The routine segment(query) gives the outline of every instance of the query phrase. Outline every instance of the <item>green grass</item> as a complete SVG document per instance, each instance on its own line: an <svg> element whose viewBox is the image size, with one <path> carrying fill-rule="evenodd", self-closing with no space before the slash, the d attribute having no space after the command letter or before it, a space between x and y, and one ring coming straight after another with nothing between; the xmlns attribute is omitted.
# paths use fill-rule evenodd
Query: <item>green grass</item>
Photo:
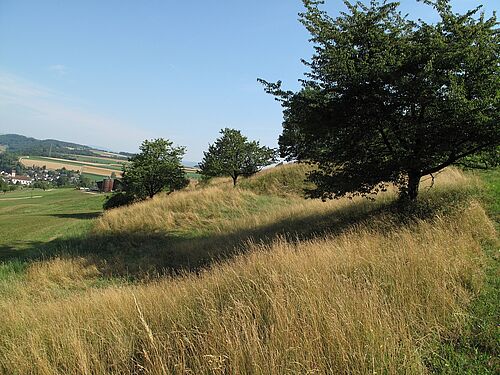
<svg viewBox="0 0 500 375"><path fill-rule="evenodd" d="M0 195L0 260L4 256L8 256L15 252L20 251L28 247L32 248L38 243L44 243L56 239L74 236L80 236L88 230L91 224L91 219L101 213L104 196L90 194L71 189L57 189L46 191L35 189L25 189Z"/></svg>
<svg viewBox="0 0 500 375"><path fill-rule="evenodd" d="M82 176L90 179L94 181L101 181L105 179L107 177L105 176L99 175L88 173L83 173Z"/></svg>
<svg viewBox="0 0 500 375"><path fill-rule="evenodd" d="M106 165L111 164L111 165L115 164L123 164L127 163L127 160L123 159L122 161L113 160L108 158L102 157L98 157L79 155L63 155L65 156L72 159L68 159L70 160L74 159L77 161L94 163Z"/></svg>
<svg viewBox="0 0 500 375"><path fill-rule="evenodd" d="M485 185L485 190L483 194L483 198L485 205L488 210L490 215L494 220L499 227L500 225L500 168L488 171L475 172L484 181Z"/></svg>
<svg viewBox="0 0 500 375"><path fill-rule="evenodd" d="M480 293L471 304L468 323L464 332L458 339L445 341L437 349L434 354L429 360L429 367L434 374L485 374L500 374L500 256L498 242L495 243L485 243L483 247L487 255L484 284ZM490 217L494 220L497 230L500 230L500 169L487 171L475 172L483 181L485 185L481 198Z"/></svg>
<svg viewBox="0 0 500 375"><path fill-rule="evenodd" d="M202 175L198 173L188 172L186 174L187 178L192 179L198 180L202 178Z"/></svg>

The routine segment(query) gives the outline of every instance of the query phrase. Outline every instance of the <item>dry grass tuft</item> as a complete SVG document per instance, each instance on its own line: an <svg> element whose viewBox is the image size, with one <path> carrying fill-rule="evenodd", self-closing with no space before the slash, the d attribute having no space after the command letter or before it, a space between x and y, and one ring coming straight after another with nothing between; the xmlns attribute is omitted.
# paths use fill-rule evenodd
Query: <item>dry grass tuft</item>
<svg viewBox="0 0 500 375"><path fill-rule="evenodd" d="M242 179L239 185L242 188L250 190L260 194L269 194L278 196L291 197L296 196L303 197L305 188L311 188L315 185L304 181L307 174L314 168L305 164L285 164L264 170L249 178Z"/></svg>
<svg viewBox="0 0 500 375"><path fill-rule="evenodd" d="M56 258L49 261L39 261L32 264L27 268L26 275L27 282L37 284L39 288L45 288L53 286L64 286L70 288L82 285L85 280L91 279L100 276L98 269L94 264L90 264L86 259L80 257L68 259Z"/></svg>

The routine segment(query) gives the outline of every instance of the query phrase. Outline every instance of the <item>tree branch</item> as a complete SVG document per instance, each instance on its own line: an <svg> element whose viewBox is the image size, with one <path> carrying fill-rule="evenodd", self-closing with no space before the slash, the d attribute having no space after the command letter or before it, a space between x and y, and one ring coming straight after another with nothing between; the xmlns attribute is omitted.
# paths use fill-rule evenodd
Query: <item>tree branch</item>
<svg viewBox="0 0 500 375"><path fill-rule="evenodd" d="M390 153L394 156L395 156L394 150L391 144L390 143L388 138L386 134L382 128L378 128L379 132L382 137L384 143L388 149Z"/></svg>
<svg viewBox="0 0 500 375"><path fill-rule="evenodd" d="M462 158L473 154L493 144L494 143L491 142L477 146L472 149L457 155L452 153L448 159L444 162L435 167L422 171L422 175L428 175L436 172L444 168L453 164L458 160Z"/></svg>

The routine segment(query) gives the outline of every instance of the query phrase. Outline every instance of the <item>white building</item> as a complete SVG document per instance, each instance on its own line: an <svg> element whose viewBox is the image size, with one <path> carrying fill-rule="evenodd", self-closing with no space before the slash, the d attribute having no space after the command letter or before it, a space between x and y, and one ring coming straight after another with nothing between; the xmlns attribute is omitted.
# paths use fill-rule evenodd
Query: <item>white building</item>
<svg viewBox="0 0 500 375"><path fill-rule="evenodd" d="M18 184L18 183L22 185L31 185L33 181L32 178L31 178L27 176L16 176L15 170L13 170L11 174L10 180L12 184Z"/></svg>
<svg viewBox="0 0 500 375"><path fill-rule="evenodd" d="M14 184L18 184L18 183L22 185L31 185L33 181L30 177L24 176L16 176L18 177L13 177L9 180Z"/></svg>

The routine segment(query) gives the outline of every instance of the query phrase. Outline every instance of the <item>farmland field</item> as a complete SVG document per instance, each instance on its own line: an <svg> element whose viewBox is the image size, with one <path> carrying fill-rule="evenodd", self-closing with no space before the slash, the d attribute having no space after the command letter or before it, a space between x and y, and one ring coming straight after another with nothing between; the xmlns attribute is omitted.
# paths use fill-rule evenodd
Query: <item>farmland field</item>
<svg viewBox="0 0 500 375"><path fill-rule="evenodd" d="M128 162L124 160L107 158L105 157L77 155L69 155L73 159L53 158L38 156L27 156L20 158L20 162L27 167L35 166L40 167L46 166L47 168L52 170L64 168L71 170L79 171L95 180L99 180L114 173L120 178L122 174L122 166ZM202 176L198 173L198 169L191 167L184 167L188 178L194 179L198 179Z"/></svg>
<svg viewBox="0 0 500 375"><path fill-rule="evenodd" d="M56 189L44 191L37 189L25 189L0 195L0 258L7 254L33 246L39 243L44 243L59 238L77 236L85 232L89 227L92 218L98 215L102 211L103 195L85 193L74 189Z"/></svg>
<svg viewBox="0 0 500 375"><path fill-rule="evenodd" d="M113 165L117 165L121 166L123 164L127 163L127 159L119 159L103 157L98 156L76 155L69 155L68 159L70 160L75 159L78 161L90 163L105 164Z"/></svg>
<svg viewBox="0 0 500 375"><path fill-rule="evenodd" d="M69 170L75 170L86 173L103 176L110 176L114 172L116 175L121 176L121 167L117 166L111 166L103 164L99 165L100 164L87 163L63 159L34 156L29 157L24 157L20 158L20 162L27 167L33 166L41 167L45 166L49 169L53 170L58 169L65 168Z"/></svg>
<svg viewBox="0 0 500 375"><path fill-rule="evenodd" d="M82 173L82 176L90 179L94 181L101 181L103 180L103 176L101 175L89 173L84 173L86 172Z"/></svg>
<svg viewBox="0 0 500 375"><path fill-rule="evenodd" d="M26 159L32 159L50 161L58 161L73 165L80 166L94 166L106 168L116 170L122 170L122 164L110 163L103 163L96 161L91 162L89 161L84 161L74 160L70 158L58 158L37 156L33 156Z"/></svg>
<svg viewBox="0 0 500 375"><path fill-rule="evenodd" d="M111 152L102 151L98 150L92 150L94 153L103 157L110 158L122 158L125 156L123 155Z"/></svg>

